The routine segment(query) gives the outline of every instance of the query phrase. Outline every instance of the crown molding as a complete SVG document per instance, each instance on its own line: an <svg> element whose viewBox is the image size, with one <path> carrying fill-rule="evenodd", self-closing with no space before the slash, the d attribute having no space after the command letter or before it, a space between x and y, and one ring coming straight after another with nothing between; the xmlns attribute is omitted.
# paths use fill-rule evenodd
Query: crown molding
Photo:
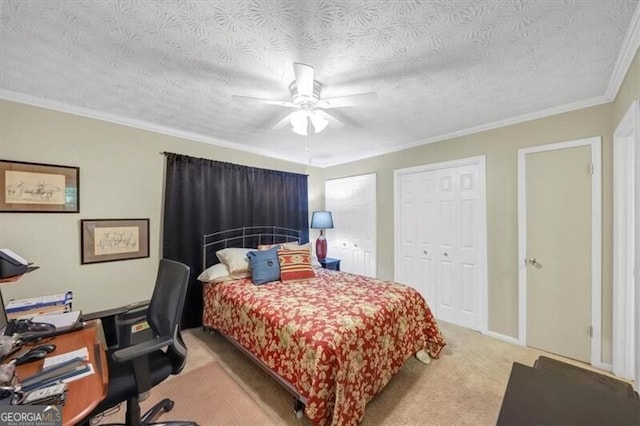
<svg viewBox="0 0 640 426"><path fill-rule="evenodd" d="M272 152L259 148L251 147L194 133L135 119L72 105L65 103L51 100L4 89L0 89L0 99L34 106L93 119L153 132L164 135L172 136L193 141L205 143L235 150L299 164L309 165L306 163L277 155Z"/></svg>
<svg viewBox="0 0 640 426"><path fill-rule="evenodd" d="M605 95L611 102L615 99L634 58L640 47L640 2L637 6L624 39L613 70Z"/></svg>
<svg viewBox="0 0 640 426"><path fill-rule="evenodd" d="M341 165L396 152L411 148L508 126L571 111L607 103L612 101L605 96L598 97L565 105L480 125L412 142L388 149L372 150L344 161L324 162L312 159L312 162L304 161L258 148L249 148L243 145L172 128L138 120L63 103L8 90L0 89L0 99L26 104L57 111L131 127L180 138L214 145L302 165L325 168Z"/></svg>
<svg viewBox="0 0 640 426"><path fill-rule="evenodd" d="M363 155L346 161L329 163L322 163L318 167L326 168L387 154L446 140L483 132L526 122L581 109L605 104L612 101L605 96L597 97L543 110L521 115L476 126L408 143L384 150L370 151Z"/></svg>

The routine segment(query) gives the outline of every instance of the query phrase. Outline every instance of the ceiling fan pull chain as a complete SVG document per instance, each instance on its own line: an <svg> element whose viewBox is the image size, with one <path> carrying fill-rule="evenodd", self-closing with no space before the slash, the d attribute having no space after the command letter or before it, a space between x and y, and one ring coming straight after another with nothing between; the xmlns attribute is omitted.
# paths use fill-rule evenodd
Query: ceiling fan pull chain
<svg viewBox="0 0 640 426"><path fill-rule="evenodd" d="M309 151L310 144L310 140L311 134L313 131L313 129L311 121L310 116L307 116L307 131L306 146L305 150L308 151Z"/></svg>

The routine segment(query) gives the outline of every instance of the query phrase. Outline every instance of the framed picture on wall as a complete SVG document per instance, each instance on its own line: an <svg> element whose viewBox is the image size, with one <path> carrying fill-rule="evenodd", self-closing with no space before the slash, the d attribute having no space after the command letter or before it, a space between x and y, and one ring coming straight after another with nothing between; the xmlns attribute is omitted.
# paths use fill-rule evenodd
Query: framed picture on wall
<svg viewBox="0 0 640 426"><path fill-rule="evenodd" d="M81 238L81 264L85 264L142 258L149 257L149 219L82 219L80 228Z"/></svg>
<svg viewBox="0 0 640 426"><path fill-rule="evenodd" d="M4 160L0 160L0 212L30 213L34 212L51 213L79 213L80 209L79 198L79 167L32 163Z"/></svg>

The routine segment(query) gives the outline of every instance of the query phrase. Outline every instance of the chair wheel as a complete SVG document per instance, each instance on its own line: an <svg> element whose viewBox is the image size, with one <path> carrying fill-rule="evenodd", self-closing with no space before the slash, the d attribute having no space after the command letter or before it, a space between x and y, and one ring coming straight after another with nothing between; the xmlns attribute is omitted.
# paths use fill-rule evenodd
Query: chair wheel
<svg viewBox="0 0 640 426"><path fill-rule="evenodd" d="M174 407L175 404L173 400L167 399L165 402L164 400L163 409L166 413L167 412L171 411Z"/></svg>

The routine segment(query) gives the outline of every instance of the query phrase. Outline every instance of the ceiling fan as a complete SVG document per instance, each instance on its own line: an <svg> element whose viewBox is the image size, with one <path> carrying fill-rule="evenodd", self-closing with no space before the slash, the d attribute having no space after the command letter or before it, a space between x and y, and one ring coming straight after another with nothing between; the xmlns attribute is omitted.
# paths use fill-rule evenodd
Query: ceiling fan
<svg viewBox="0 0 640 426"><path fill-rule="evenodd" d="M321 132L330 122L338 128L345 124L325 110L329 109L361 105L375 101L377 97L376 92L371 92L324 99L321 96L323 84L314 79L314 68L308 65L300 63L293 63L295 79L289 86L291 101L276 100L234 95L232 99L238 101L266 104L296 109L276 124L272 129L281 129L290 122L295 133L302 135Z"/></svg>

